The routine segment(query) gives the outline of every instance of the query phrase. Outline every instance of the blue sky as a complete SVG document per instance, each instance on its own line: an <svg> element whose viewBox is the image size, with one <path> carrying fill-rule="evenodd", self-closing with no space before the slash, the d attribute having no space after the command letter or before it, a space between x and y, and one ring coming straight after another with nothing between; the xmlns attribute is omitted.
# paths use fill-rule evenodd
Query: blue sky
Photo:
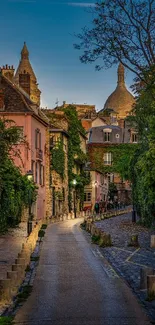
<svg viewBox="0 0 155 325"><path fill-rule="evenodd" d="M79 58L80 52L74 49L73 45L77 40L74 35L80 32L81 28L86 25L90 25L92 20L92 14L88 12L89 4L93 4L92 0L87 1L77 0L73 1L59 0L55 1L51 0L0 0L1 4L0 9L0 28L1 32L0 45L0 66L7 64L17 67L20 57L20 52L25 40L30 53L30 60L36 74L40 88L42 92L42 106L46 106L53 109L58 98L59 104L64 100L68 103L80 103L95 104L98 111L103 108L105 101L109 95L115 88L117 80L117 67L107 70L95 71L95 64L81 64ZM132 82L132 75L126 70L126 82L128 89Z"/></svg>

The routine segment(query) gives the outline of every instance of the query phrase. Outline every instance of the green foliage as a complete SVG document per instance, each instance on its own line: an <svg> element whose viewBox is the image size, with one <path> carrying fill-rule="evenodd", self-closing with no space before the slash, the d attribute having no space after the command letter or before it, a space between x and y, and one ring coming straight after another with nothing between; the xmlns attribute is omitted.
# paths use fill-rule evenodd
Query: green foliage
<svg viewBox="0 0 155 325"><path fill-rule="evenodd" d="M15 150L14 148L20 137L19 131L14 127L10 126L11 122L4 120L0 119L0 181L0 232L6 231L8 227L16 226L20 222L23 210L24 207L28 207L28 205L35 201L37 196L37 189L34 183L30 182L27 177L22 175L19 169L14 164L10 156L11 149Z"/></svg>
<svg viewBox="0 0 155 325"><path fill-rule="evenodd" d="M94 146L89 148L89 157L92 162L93 162L92 167L96 169L98 171L104 174L107 173L117 173L121 174L122 178L129 179L129 172L130 162L131 158L137 147L137 145L135 144L129 144L131 143L124 144L120 143L122 144L115 145L111 145L107 147L92 145ZM112 156L112 164L110 165L104 165L103 159L106 152L111 152Z"/></svg>
<svg viewBox="0 0 155 325"><path fill-rule="evenodd" d="M61 177L63 180L64 178L65 162L65 154L63 148L63 140L61 139L51 151L51 163L52 169L56 171Z"/></svg>
<svg viewBox="0 0 155 325"><path fill-rule="evenodd" d="M13 317L11 316L0 316L0 325L13 325L14 324L13 319Z"/></svg>
<svg viewBox="0 0 155 325"><path fill-rule="evenodd" d="M93 235L91 238L93 243L98 244L100 239L100 236L99 235L95 236L97 235Z"/></svg>
<svg viewBox="0 0 155 325"><path fill-rule="evenodd" d="M42 224L41 229L46 229L47 227L47 225L46 224Z"/></svg>
<svg viewBox="0 0 155 325"><path fill-rule="evenodd" d="M81 149L80 144L80 134L84 136L85 136L85 131L83 127L82 126L81 122L78 118L78 117L75 106L69 105L68 107L64 108L65 115L67 118L69 122L69 127L68 132L69 136L68 147L68 171L69 193L68 197L69 203L69 208L71 211L71 203L72 197L71 192L73 187L72 183L75 178L77 182L76 188L76 192L77 198L79 198L80 199L81 209L84 201L84 186L90 182L90 175L87 174L83 169L84 164L87 160L87 156L83 152ZM80 169L78 174L74 174L73 170L75 166Z"/></svg>
<svg viewBox="0 0 155 325"><path fill-rule="evenodd" d="M40 229L38 233L38 237L42 238L43 236L44 238L45 232L45 231L41 229Z"/></svg>
<svg viewBox="0 0 155 325"><path fill-rule="evenodd" d="M155 222L155 200L154 202L155 194L155 85L154 66L148 71L143 72L148 76L148 84L143 84L139 91L136 104L133 110L133 115L129 119L130 121L135 127L138 132L139 144L137 148L134 153L130 162L130 178L132 182L132 188L133 202L136 208L137 212L141 218L141 223L146 226L153 226Z"/></svg>
<svg viewBox="0 0 155 325"><path fill-rule="evenodd" d="M23 287L21 292L17 295L17 299L16 304L17 305L20 303L24 302L30 295L32 291L32 286L28 285L27 285Z"/></svg>
<svg viewBox="0 0 155 325"><path fill-rule="evenodd" d="M141 77L144 68L151 66L154 61L155 63L155 53L154 49L155 43L154 27L155 11L155 2L146 0L135 0L131 1L121 0L106 0L102 1L98 1L93 9L93 22L87 27L85 26L77 36L79 40L79 44L75 44L75 48L84 51L80 57L81 63L91 63L99 61L98 66L97 64L95 69L108 68L120 62L124 64L126 67L137 75Z"/></svg>

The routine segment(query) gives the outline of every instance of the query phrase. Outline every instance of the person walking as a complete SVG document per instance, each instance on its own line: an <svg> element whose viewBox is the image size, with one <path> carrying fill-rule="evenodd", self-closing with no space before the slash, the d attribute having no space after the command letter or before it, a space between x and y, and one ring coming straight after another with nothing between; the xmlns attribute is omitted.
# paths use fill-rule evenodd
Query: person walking
<svg viewBox="0 0 155 325"><path fill-rule="evenodd" d="M99 204L100 203L96 202L94 208L94 209L97 215L98 213L99 215Z"/></svg>

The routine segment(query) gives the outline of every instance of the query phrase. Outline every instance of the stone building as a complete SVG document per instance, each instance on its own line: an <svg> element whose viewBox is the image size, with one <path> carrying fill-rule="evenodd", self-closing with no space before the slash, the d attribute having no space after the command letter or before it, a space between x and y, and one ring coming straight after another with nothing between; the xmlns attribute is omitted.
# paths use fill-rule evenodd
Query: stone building
<svg viewBox="0 0 155 325"><path fill-rule="evenodd" d="M69 212L69 203L68 198L69 192L69 188L71 184L69 184L68 169L68 151L69 133L68 135L69 122L64 112L60 106L59 109L41 109L46 114L50 121L50 147L52 160L51 161L51 172L50 170L51 177L52 199L52 212L53 216L58 215ZM60 146L62 142L63 153L64 155L64 165L63 174L59 166L55 166L54 161L54 156L59 149L59 154L62 154L62 150ZM82 166L80 161L78 155L74 157L73 175L80 175ZM80 145L81 152L86 155L86 140L87 140L86 136L79 131ZM72 199L71 208L74 212L74 197L75 189L76 188L72 187L71 195ZM78 212L80 209L80 201L78 197L76 197L76 208Z"/></svg>
<svg viewBox="0 0 155 325"><path fill-rule="evenodd" d="M87 145L88 153L91 164L91 168L95 176L93 176L96 187L102 187L102 182L97 181L97 173L99 170L97 163L96 156L99 160L100 166L103 166L102 171L103 169L104 177L103 181L104 187L104 193L101 200L108 201L108 191L107 186L111 183L115 183L117 190L117 196L116 200L123 203L129 203L131 199L131 189L129 183L122 180L118 174L111 171L113 170L112 166L114 162L114 159L118 159L113 154L113 148L122 144L132 144L137 143L137 135L136 131L129 126L126 120L127 115L129 115L135 101L133 96L127 89L125 83L124 72L124 68L121 63L118 68L117 75L118 75L117 86L114 92L110 95L106 101L103 109L99 111L96 118L91 118L91 127L87 130L87 134L88 138ZM95 201L100 199L96 188ZM90 189L92 189L92 197L94 203L93 184L92 182ZM109 168L105 168L105 169L109 169L109 172L104 172L104 170L104 166Z"/></svg>
<svg viewBox="0 0 155 325"><path fill-rule="evenodd" d="M51 209L49 203L51 199L51 194L49 178L49 158L50 160L49 151L49 134L48 129L49 123L48 119L41 110L39 106L40 98L40 91L37 91L37 81L28 58L28 51L25 43L22 52L22 57L19 66L15 75L13 66L9 66L7 65L0 68L0 117L8 118L14 121L16 126L20 129L22 137L25 137L26 142L20 142L17 146L20 151L20 157L14 157L14 162L20 168L22 173L26 174L30 169L33 173L34 182L38 185L38 195L36 204L33 207L33 214L36 219L40 219L51 215Z"/></svg>
<svg viewBox="0 0 155 325"><path fill-rule="evenodd" d="M26 44L25 42L22 50L21 53L21 59L19 63L19 65L15 74L14 79L15 83L24 90L27 95L28 93L29 98L38 106L40 106L40 99L41 91L39 90L37 80L29 59L29 52L27 48Z"/></svg>
<svg viewBox="0 0 155 325"><path fill-rule="evenodd" d="M41 109L48 118L50 122L49 132L50 154L51 159L50 160L50 167L49 171L50 179L50 185L52 193L51 207L52 211L52 216L62 215L62 214L70 212L68 210L68 122L62 111L54 113L53 114L53 110L49 109ZM54 161L52 160L53 154L58 150L60 150L60 154L64 156L64 163L63 161L64 167L62 165L63 171L59 170L59 167L54 169ZM62 143L62 149L58 148Z"/></svg>

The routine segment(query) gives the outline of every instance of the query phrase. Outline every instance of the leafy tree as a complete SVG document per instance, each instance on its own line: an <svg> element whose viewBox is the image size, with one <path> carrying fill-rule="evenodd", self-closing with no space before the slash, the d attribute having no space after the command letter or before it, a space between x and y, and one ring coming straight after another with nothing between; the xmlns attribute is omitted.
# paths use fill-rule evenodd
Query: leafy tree
<svg viewBox="0 0 155 325"><path fill-rule="evenodd" d="M126 67L137 75L140 79L144 78L143 70L147 67L150 68L155 62L155 15L155 0L105 0L96 4L95 8L91 9L95 17L92 23L93 24L92 28L84 27L81 33L76 36L80 39L80 44L75 44L75 48L80 49L84 51L80 58L81 62L85 63L89 62L90 63L97 61L99 59L101 63L95 67L98 69L108 68L117 63L120 62Z"/></svg>
<svg viewBox="0 0 155 325"><path fill-rule="evenodd" d="M20 132L13 121L2 119L0 119L0 232L6 231L9 226L15 226L20 222L23 210L23 208L28 206L30 201L33 202L36 200L37 195L37 191L36 186L27 179L26 175L24 176L21 174L20 169L15 166L13 160L13 155L20 155L17 144L21 138Z"/></svg>

